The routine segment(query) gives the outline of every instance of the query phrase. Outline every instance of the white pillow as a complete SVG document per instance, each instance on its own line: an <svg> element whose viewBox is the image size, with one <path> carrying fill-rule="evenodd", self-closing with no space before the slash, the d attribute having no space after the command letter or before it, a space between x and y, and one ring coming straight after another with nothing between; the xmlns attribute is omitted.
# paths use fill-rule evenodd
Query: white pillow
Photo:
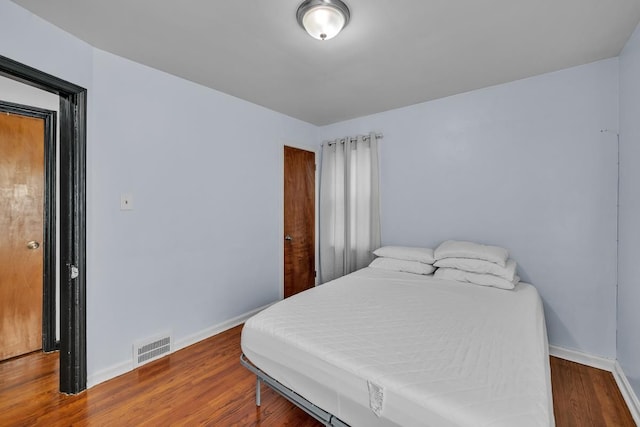
<svg viewBox="0 0 640 427"><path fill-rule="evenodd" d="M396 246L385 246L375 250L373 253L377 256L410 261L416 261L427 264L433 264L435 260L434 257L434 253L433 249L427 248Z"/></svg>
<svg viewBox="0 0 640 427"><path fill-rule="evenodd" d="M423 263L416 261L401 260L390 258L380 257L373 260L369 266L369 267L386 270L405 272L424 275L432 274L435 269L432 265Z"/></svg>
<svg viewBox="0 0 640 427"><path fill-rule="evenodd" d="M508 257L508 251L503 248L495 246L484 245L471 242L449 240L440 244L434 252L436 260L447 258L463 258L480 259L493 262L505 268Z"/></svg>
<svg viewBox="0 0 640 427"><path fill-rule="evenodd" d="M501 277L509 281L513 281L516 273L517 263L511 259L507 260L505 268L495 263L483 260L466 258L445 258L435 262L433 266L438 267L453 268L470 272L484 274L490 274Z"/></svg>
<svg viewBox="0 0 640 427"><path fill-rule="evenodd" d="M500 277L490 274L483 274L468 272L451 268L438 268L434 275L435 278L465 282L483 286L487 286L510 290L514 288L515 284L519 282L520 278L516 275L513 281L509 281Z"/></svg>

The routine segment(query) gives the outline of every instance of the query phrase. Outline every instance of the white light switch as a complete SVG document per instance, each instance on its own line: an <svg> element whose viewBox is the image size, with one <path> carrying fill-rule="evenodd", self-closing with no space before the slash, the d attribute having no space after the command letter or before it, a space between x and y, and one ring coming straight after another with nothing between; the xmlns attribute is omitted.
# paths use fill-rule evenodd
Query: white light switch
<svg viewBox="0 0 640 427"><path fill-rule="evenodd" d="M130 193L122 193L121 195L120 206L120 210L133 210L133 195Z"/></svg>

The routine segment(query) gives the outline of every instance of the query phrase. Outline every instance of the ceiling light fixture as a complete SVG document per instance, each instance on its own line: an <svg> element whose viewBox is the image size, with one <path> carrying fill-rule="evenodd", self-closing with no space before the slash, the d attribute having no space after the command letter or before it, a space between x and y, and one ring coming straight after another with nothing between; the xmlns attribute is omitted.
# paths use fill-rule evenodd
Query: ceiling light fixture
<svg viewBox="0 0 640 427"><path fill-rule="evenodd" d="M298 7L297 14L297 20L301 27L305 29L309 35L319 40L327 40L334 37L348 24L350 17L350 12L346 4L340 0L306 0Z"/></svg>

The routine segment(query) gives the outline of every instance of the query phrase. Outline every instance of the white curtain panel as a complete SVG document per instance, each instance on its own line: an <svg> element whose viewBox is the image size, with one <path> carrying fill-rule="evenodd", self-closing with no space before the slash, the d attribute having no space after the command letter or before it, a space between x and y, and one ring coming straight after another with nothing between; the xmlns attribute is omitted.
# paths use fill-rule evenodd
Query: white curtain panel
<svg viewBox="0 0 640 427"><path fill-rule="evenodd" d="M378 142L375 133L371 133L367 138L360 136L353 138L349 137L324 144L322 150L322 162L320 184L320 281L324 283L367 266L374 258L372 251L380 246L379 182L378 159Z"/></svg>

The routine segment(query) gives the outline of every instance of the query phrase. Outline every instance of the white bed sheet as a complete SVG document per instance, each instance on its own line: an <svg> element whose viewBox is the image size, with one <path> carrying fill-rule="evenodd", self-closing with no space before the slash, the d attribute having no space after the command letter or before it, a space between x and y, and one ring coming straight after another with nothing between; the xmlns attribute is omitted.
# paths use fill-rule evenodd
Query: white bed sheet
<svg viewBox="0 0 640 427"><path fill-rule="evenodd" d="M554 426L547 339L541 299L533 286L521 283L513 290L505 290L411 274L365 268L352 274L294 296L272 306L248 320L242 332L242 351L253 363L269 375L315 404L353 426L471 426L475 427ZM381 389L382 396L370 394L370 387ZM376 403L382 404L381 411L375 412Z"/></svg>

